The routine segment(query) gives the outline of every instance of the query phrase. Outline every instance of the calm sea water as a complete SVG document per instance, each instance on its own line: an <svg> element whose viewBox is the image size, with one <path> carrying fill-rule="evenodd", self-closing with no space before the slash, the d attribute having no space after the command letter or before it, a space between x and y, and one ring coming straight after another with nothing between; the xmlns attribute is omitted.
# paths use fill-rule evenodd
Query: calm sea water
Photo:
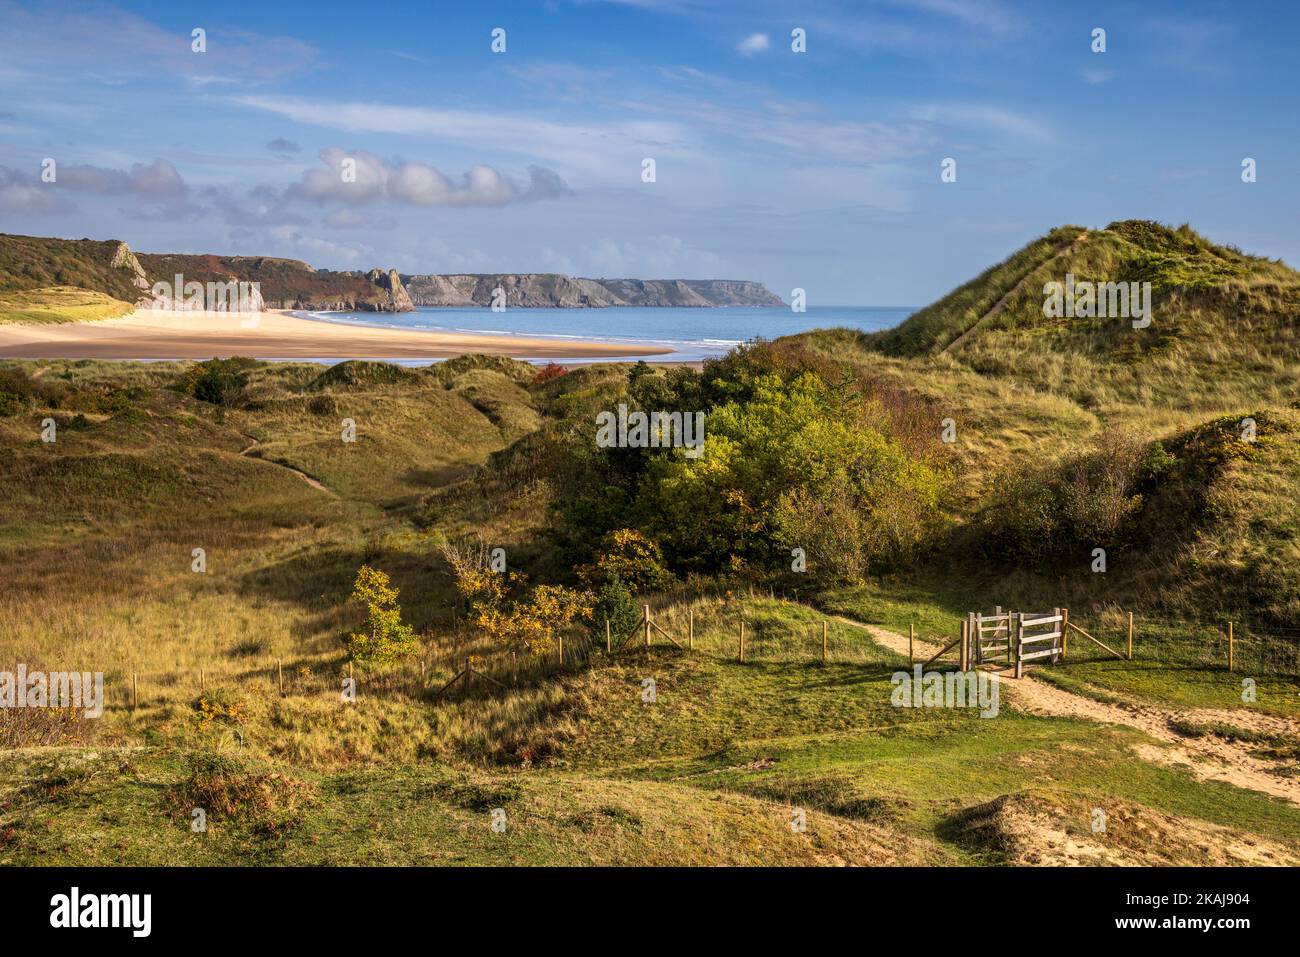
<svg viewBox="0 0 1300 957"><path fill-rule="evenodd" d="M506 335L658 345L671 350L671 354L650 359L696 360L723 354L738 344L757 337L769 339L809 329L842 326L870 332L895 326L914 311L911 307L812 306L804 313L793 313L787 308L743 307L696 308L628 307L596 308L510 308L498 313L486 308L421 308L411 313L303 313L308 317L325 321L386 327Z"/></svg>

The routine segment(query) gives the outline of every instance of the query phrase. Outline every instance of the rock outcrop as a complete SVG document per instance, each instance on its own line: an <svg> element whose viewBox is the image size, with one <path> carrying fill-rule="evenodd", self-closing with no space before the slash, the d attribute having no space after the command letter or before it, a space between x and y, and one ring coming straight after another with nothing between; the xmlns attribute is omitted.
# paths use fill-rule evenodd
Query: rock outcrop
<svg viewBox="0 0 1300 957"><path fill-rule="evenodd" d="M118 242L109 265L115 269L124 269L130 274L129 279L132 285L140 294L135 301L136 306L146 305L151 302L150 283L142 266L126 242Z"/></svg>
<svg viewBox="0 0 1300 957"><path fill-rule="evenodd" d="M380 311L411 311L416 308L397 271L391 269L386 273L379 269L372 269L367 275L368 280L387 294L387 308L381 308Z"/></svg>

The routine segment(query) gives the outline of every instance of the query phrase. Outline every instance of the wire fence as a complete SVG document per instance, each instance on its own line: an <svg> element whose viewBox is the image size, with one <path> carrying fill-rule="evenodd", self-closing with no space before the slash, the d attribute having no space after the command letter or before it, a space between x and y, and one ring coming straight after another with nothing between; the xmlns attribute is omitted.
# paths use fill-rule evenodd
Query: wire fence
<svg viewBox="0 0 1300 957"><path fill-rule="evenodd" d="M1167 619L1134 616L1132 628L1132 659L1172 668L1213 670L1220 669L1286 677L1300 676L1300 629L1258 628L1247 622ZM1127 655L1130 635L1128 615L1120 613L1081 615L1071 610L1070 621L1121 654ZM1069 636L1067 661L1111 660L1116 656L1072 632Z"/></svg>
<svg viewBox="0 0 1300 957"><path fill-rule="evenodd" d="M163 702L201 705L227 686L249 693L290 696L341 695L349 679L368 695L401 695L424 700L519 687L644 652L647 628L644 619L629 629L579 628L568 630L549 652L536 656L523 649L501 649L463 621L453 619L444 626L425 629L423 651L415 658L375 668L345 661L267 659L165 670L115 670L104 674L104 707L133 709ZM650 646L657 651L675 648L720 660L758 664L845 664L881 666L897 664L897 656L872 637L869 629L853 625L783 597L683 591L659 598L650 613ZM1069 621L1109 648L1103 648L1069 629L1066 664L1128 658L1173 669L1231 670L1248 675L1300 677L1300 628L1259 628L1243 621L1195 621L1134 617L1113 610L1099 614L1070 612ZM916 633L918 649L947 644L959 634L955 626L951 636ZM951 665L960 655L955 645L940 661ZM917 662L929 657L917 650Z"/></svg>

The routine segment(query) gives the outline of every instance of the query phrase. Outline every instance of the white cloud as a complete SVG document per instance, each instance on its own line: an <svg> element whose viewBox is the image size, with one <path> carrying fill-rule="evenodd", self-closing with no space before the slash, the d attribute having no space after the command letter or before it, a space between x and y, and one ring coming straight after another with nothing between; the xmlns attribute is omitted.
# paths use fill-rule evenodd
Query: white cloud
<svg viewBox="0 0 1300 957"><path fill-rule="evenodd" d="M0 211L15 213L19 212L46 213L66 211L69 207L67 203L53 191L49 185L41 183L37 177L0 165Z"/></svg>
<svg viewBox="0 0 1300 957"><path fill-rule="evenodd" d="M165 159L158 158L149 164L134 163L129 172L124 170L87 165L69 165L56 167L56 185L62 188L93 193L108 194L134 193L151 197L174 197L182 195L187 189L176 167Z"/></svg>
<svg viewBox="0 0 1300 957"><path fill-rule="evenodd" d="M497 205L558 197L565 192L564 182L553 171L540 167L530 167L528 183L517 183L484 163L473 166L456 182L432 166L417 162L387 161L366 151L347 151L336 146L321 150L320 157L325 167L308 170L290 190L291 194L318 201L336 201L359 204L385 199L393 203L417 206L446 205L452 206Z"/></svg>
<svg viewBox="0 0 1300 957"><path fill-rule="evenodd" d="M306 71L317 58L317 51L309 44L291 37L272 37L238 29L221 29L219 39L209 36L209 51L199 56L191 52L190 26L175 34L134 13L109 6L38 4L32 10L6 0L0 0L0 62L32 66L44 78L56 73L73 80L85 77L87 64L93 64L99 83L119 83L129 76L181 76L200 86L229 83L250 86Z"/></svg>
<svg viewBox="0 0 1300 957"><path fill-rule="evenodd" d="M767 33L755 33L746 37L737 45L736 50L743 55L749 56L764 52L770 49L770 39Z"/></svg>

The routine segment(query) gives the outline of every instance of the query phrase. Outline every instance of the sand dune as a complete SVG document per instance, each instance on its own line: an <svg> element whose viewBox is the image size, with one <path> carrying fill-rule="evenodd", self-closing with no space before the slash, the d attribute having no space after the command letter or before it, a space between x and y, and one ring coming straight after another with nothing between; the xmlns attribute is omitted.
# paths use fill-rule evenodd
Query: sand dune
<svg viewBox="0 0 1300 957"><path fill-rule="evenodd" d="M40 325L0 324L0 358L199 359L237 355L271 359L399 359L444 358L472 352L535 358L590 358L661 355L670 350L656 347L603 342L352 326L302 318L285 312L239 313L189 311L174 312L143 309L123 318L90 322Z"/></svg>

